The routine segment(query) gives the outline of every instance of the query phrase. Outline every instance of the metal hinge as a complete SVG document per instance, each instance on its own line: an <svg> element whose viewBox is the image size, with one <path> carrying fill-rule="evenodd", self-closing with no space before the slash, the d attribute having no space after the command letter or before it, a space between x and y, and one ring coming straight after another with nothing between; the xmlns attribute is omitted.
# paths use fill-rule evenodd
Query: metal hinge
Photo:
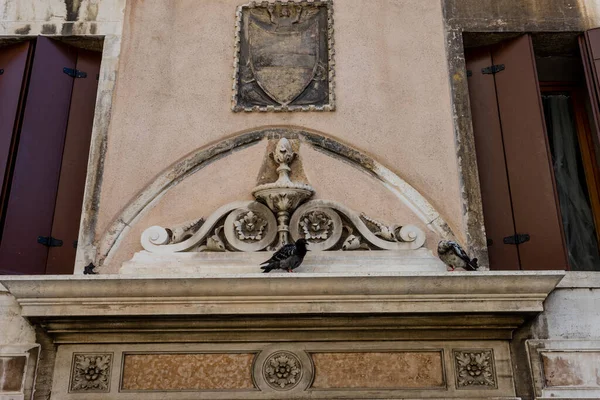
<svg viewBox="0 0 600 400"><path fill-rule="evenodd" d="M524 243L530 240L530 235L528 234L516 234L514 235L505 237L503 240L504 244L509 244L516 245Z"/></svg>
<svg viewBox="0 0 600 400"><path fill-rule="evenodd" d="M85 78L87 77L87 73L79 70L66 67L64 67L63 70L64 73L74 78Z"/></svg>
<svg viewBox="0 0 600 400"><path fill-rule="evenodd" d="M63 245L63 241L59 239L56 239L50 236L48 237L39 236L37 239L38 243L48 247L59 247Z"/></svg>
<svg viewBox="0 0 600 400"><path fill-rule="evenodd" d="M4 74L4 69L0 69L0 75Z"/></svg>
<svg viewBox="0 0 600 400"><path fill-rule="evenodd" d="M482 73L485 74L495 74L506 69L504 64L499 64L497 65L493 65L489 67L483 68L482 69Z"/></svg>
<svg viewBox="0 0 600 400"><path fill-rule="evenodd" d="M471 70L467 70L466 72L466 76L469 77L473 76L472 75L472 71Z"/></svg>

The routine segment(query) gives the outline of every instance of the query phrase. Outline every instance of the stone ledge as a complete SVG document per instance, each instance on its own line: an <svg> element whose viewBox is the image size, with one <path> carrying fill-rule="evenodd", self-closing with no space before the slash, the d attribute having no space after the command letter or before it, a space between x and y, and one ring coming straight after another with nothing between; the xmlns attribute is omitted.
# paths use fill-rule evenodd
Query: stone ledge
<svg viewBox="0 0 600 400"><path fill-rule="evenodd" d="M600 271L567 271L564 278L560 282L556 287L560 289L585 288L600 288Z"/></svg>
<svg viewBox="0 0 600 400"><path fill-rule="evenodd" d="M534 314L543 311L543 302L563 276L563 272L456 272L452 273L368 274L274 274L206 275L179 275L134 277L120 275L74 276L31 276L1 277L0 281L21 304L23 317L135 316L152 315L174 316L181 315L203 315L344 314L368 313L372 315L383 315L391 313L503 313Z"/></svg>
<svg viewBox="0 0 600 400"><path fill-rule="evenodd" d="M352 275L363 274L366 269L369 273L386 274L433 272L442 273L447 271L446 265L433 255L431 251L425 248L410 250L380 251L310 251L306 256L302 264L294 273L298 273L304 276L308 273L318 276L329 275L333 273L341 275ZM219 275L255 274L261 272L258 266L272 256L272 252L187 252L164 254L139 251L131 260L124 263L120 270L120 274L141 276L146 275L165 275L174 270L179 275L200 276L211 274L215 277Z"/></svg>

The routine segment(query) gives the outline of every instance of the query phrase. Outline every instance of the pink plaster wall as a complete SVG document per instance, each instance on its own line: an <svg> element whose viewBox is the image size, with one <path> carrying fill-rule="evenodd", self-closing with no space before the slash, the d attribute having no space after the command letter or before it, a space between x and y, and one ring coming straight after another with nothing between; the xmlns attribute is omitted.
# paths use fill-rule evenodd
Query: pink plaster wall
<svg viewBox="0 0 600 400"><path fill-rule="evenodd" d="M127 204L164 169L193 150L210 144L241 131L269 125L293 125L319 131L368 154L403 178L429 200L460 238L464 238L457 166L451 110L441 4L440 0L385 0L373 2L358 0L335 0L334 9L337 111L325 113L232 113L231 108L235 11L241 0L129 0L127 4L119 70L108 141L97 229L98 238ZM232 177L228 185L248 185Z"/></svg>

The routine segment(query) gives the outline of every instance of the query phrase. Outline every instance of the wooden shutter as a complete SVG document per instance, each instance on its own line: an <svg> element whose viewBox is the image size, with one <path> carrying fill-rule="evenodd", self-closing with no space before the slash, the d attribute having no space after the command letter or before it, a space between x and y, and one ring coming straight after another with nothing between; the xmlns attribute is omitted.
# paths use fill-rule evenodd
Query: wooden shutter
<svg viewBox="0 0 600 400"><path fill-rule="evenodd" d="M61 43L53 41L45 37L39 37L37 41L24 113L13 178L9 196L0 252L0 267L4 273L44 274L49 248L37 243L38 236L50 236L54 210L72 88L74 79L63 72L63 68L75 68L76 51Z"/></svg>
<svg viewBox="0 0 600 400"><path fill-rule="evenodd" d="M16 143L18 127L24 99L25 88L28 74L30 57L30 42L25 42L0 48L0 68L2 72L0 76L0 190L2 194L0 198L0 219L4 212L9 173L11 169L13 148Z"/></svg>
<svg viewBox="0 0 600 400"><path fill-rule="evenodd" d="M482 48L466 52L466 65L471 75L468 79L472 118L481 190L490 264L490 269L516 270L520 268L517 246L508 246L503 244L503 238L515 233L511 201L506 168L506 164L494 79L494 74L482 74L482 69L492 65L492 56L489 48Z"/></svg>
<svg viewBox="0 0 600 400"><path fill-rule="evenodd" d="M56 205L52 227L52 237L63 239L63 247L50 247L46 270L46 274L72 274L75 262L76 248L73 243L77 241L83 200L88 158L94 115L98 82L97 77L100 71L101 53L79 50L76 69L86 73L88 77L75 79L73 88L60 176Z"/></svg>
<svg viewBox="0 0 600 400"><path fill-rule="evenodd" d="M489 248L491 267L495 269L514 269L518 266L525 270L563 270L568 268L562 225L555 185L551 156L548 143L533 49L529 34L507 41L491 48L467 53L467 65L472 73L469 82L477 156L481 183L486 231L493 242ZM516 234L529 234L530 240L519 245L504 244L503 239ZM482 69L493 65L501 66L505 68L494 74L483 73Z"/></svg>
<svg viewBox="0 0 600 400"><path fill-rule="evenodd" d="M597 136L600 141L600 27L586 32L579 40L581 56L584 67L586 82L591 105L593 119Z"/></svg>
<svg viewBox="0 0 600 400"><path fill-rule="evenodd" d="M568 268L561 220L556 192L550 149L548 143L533 48L530 35L524 35L519 38L502 43L492 53L493 64L504 64L506 69L495 75L498 104L504 142L516 233L530 235L530 241L519 245L519 256L522 270L564 270Z"/></svg>

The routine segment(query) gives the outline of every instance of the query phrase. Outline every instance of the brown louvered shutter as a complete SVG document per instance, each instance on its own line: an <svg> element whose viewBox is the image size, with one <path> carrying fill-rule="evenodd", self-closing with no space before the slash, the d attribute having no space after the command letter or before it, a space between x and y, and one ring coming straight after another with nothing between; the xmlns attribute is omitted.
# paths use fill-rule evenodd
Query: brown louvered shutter
<svg viewBox="0 0 600 400"><path fill-rule="evenodd" d="M0 51L0 67L1 71L0 78L0 190L2 194L0 198L0 218L4 214L5 198L13 158L13 148L18 138L17 133L23 105L28 74L31 59L30 50L31 45L29 41L1 48Z"/></svg>
<svg viewBox="0 0 600 400"><path fill-rule="evenodd" d="M60 176L56 205L52 227L52 237L63 239L63 246L50 248L46 270L46 274L72 274L75 262L76 248L73 244L77 241L83 200L89 150L95 110L96 96L102 54L83 50L78 50L77 64L76 69L85 72L87 76L74 81Z"/></svg>
<svg viewBox="0 0 600 400"><path fill-rule="evenodd" d="M494 74L482 74L482 69L492 65L492 58L490 49L486 47L466 52L466 65L471 74L468 80L472 118L481 190L490 264L491 269L516 270L520 269L519 259L516 246L507 246L503 244L503 238L515 232L506 168L506 164L494 79Z"/></svg>
<svg viewBox="0 0 600 400"><path fill-rule="evenodd" d="M579 40L581 56L584 67L586 82L591 105L592 115L594 123L597 137L600 141L600 28L596 28L585 33Z"/></svg>
<svg viewBox="0 0 600 400"><path fill-rule="evenodd" d="M514 248L518 253L520 268L524 270L564 270L568 267L550 152L548 144L533 49L530 36L526 35L504 42L490 49L491 58L474 58L468 62L472 65L471 92L483 90L489 94L476 93L471 95L476 99L472 108L484 208L486 229L498 237L499 241L494 240L490 247L491 262L494 269L512 269L514 265ZM501 65L505 68L493 75L497 112L501 133L501 141L498 137L498 122L493 112L494 102L489 78L478 76L483 74L480 67L485 59L490 65ZM506 166L505 171L511 201L514 226L512 232L510 221L498 222L501 218L508 219L508 208L505 204L506 188L500 167L503 149ZM503 243L503 238L516 234L529 234L530 240L518 245ZM492 172L495 167L498 171Z"/></svg>
<svg viewBox="0 0 600 400"><path fill-rule="evenodd" d="M521 268L525 270L564 270L568 268L561 221L555 187L551 156L546 133L545 122L532 44L530 35L524 35L519 38L503 43L492 52L493 64L504 64L506 69L495 76L500 117L504 141L509 183L511 192L516 233L530 234L531 240L518 246Z"/></svg>
<svg viewBox="0 0 600 400"><path fill-rule="evenodd" d="M73 78L63 73L63 68L75 68L76 58L76 51L63 44L44 37L39 37L36 42L36 46L18 146L13 178L9 196L0 251L0 267L3 273L44 274L49 248L37 243L38 236L50 236L53 218L66 129L73 82Z"/></svg>

